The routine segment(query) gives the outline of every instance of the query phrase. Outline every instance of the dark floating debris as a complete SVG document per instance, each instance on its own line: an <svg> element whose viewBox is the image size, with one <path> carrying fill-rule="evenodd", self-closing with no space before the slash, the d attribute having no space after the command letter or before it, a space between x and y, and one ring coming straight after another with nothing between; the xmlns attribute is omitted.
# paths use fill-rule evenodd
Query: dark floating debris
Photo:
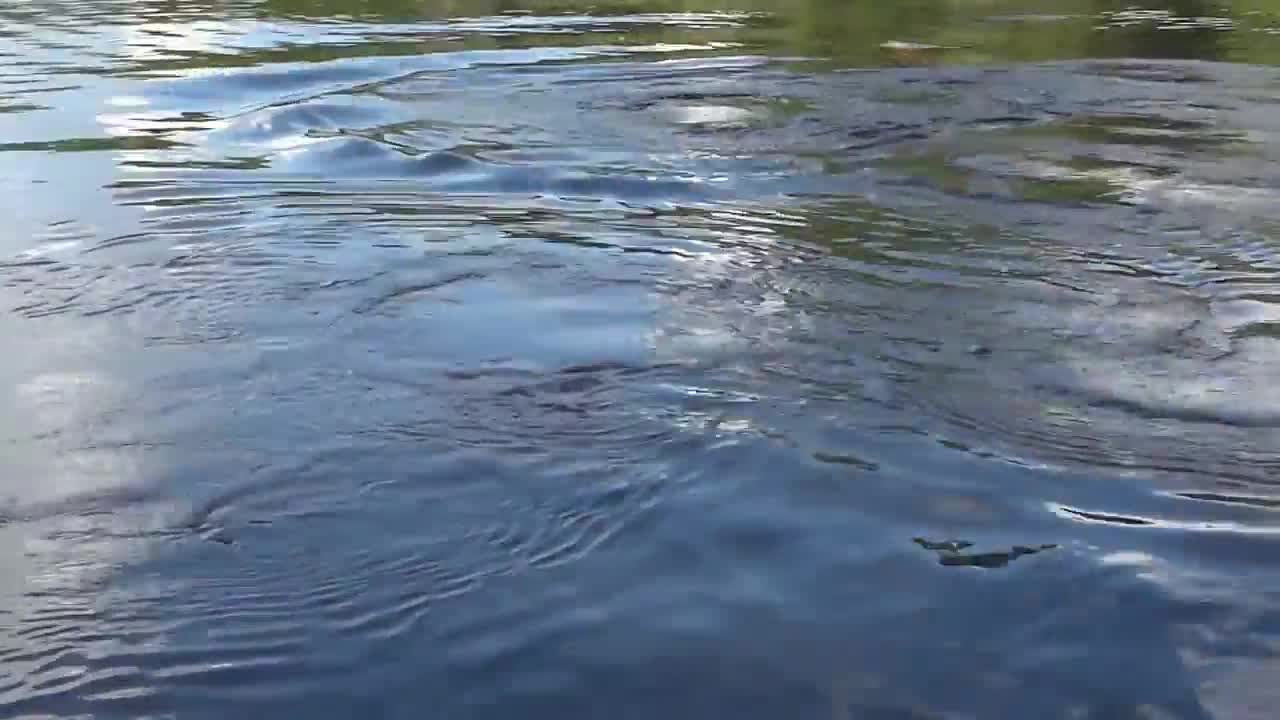
<svg viewBox="0 0 1280 720"><path fill-rule="evenodd" d="M1226 504L1246 505L1266 509L1280 509L1280 499L1268 497L1237 494L1230 494L1203 492L1177 492L1175 496L1185 499ZM4 518L0 516L0 524L3 523Z"/></svg>
<svg viewBox="0 0 1280 720"><path fill-rule="evenodd" d="M965 553L960 551L972 547L974 543L960 540L933 541L917 537L912 540L923 548L937 553L939 557L939 564L945 566L967 566L991 569L1006 567L1014 560L1022 556L1036 554L1043 551L1057 548L1057 544L1044 544L1036 546L1027 546L1015 545L1008 552Z"/></svg>
<svg viewBox="0 0 1280 720"><path fill-rule="evenodd" d="M1141 518L1119 515L1084 511L1062 506L1062 511L1076 518L1094 522L1135 526L1144 526L1155 525L1153 521Z"/></svg>
<svg viewBox="0 0 1280 720"><path fill-rule="evenodd" d="M895 61L902 64L932 64L938 62L942 54L949 50L958 49L953 47L914 42L898 41L889 41L881 44L879 48Z"/></svg>

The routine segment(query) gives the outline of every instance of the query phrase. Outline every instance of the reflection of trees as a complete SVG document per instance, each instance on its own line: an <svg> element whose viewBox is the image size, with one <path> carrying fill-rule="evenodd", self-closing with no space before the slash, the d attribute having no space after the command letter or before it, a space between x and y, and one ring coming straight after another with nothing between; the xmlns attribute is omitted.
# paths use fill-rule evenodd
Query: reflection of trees
<svg viewBox="0 0 1280 720"><path fill-rule="evenodd" d="M1206 0L1148 0L1139 5L1173 19L1230 18L1246 28L1238 33L1183 21L1181 29L1169 30L1158 14L1125 27L1107 21L1108 14L1130 10L1131 0L1055 0L1050 8L1033 0L760 0L356 0L87 0L70 8L73 15L86 18L117 14L156 22L245 17L308 19L354 18L372 22L410 23L456 17L496 16L514 12L548 15L588 12L598 16L645 13L754 12L763 16L734 27L709 28L656 24L645 28L643 39L628 34L626 42L695 42L702 39L742 42L745 46L793 56L830 57L845 65L875 65L889 60L880 46L890 39L949 46L942 62L1029 61L1084 57L1188 58L1280 63L1280 48L1273 35L1251 30L1280 27L1280 0L1230 0L1224 5ZM50 16L41 12L42 0L13 7L0 7L0 20ZM1048 12L1069 16L1052 22L1026 20L1024 16ZM526 35L512 42L532 46L544 41ZM574 44L572 34L558 33L556 44Z"/></svg>
<svg viewBox="0 0 1280 720"><path fill-rule="evenodd" d="M1278 54L1264 42L1275 37L1259 33L1226 33L1208 26L1162 29L1158 20L1099 31L1096 27L1102 14L1123 11L1132 5L1129 0L1064 0L1055 3L1051 11L1077 16L1075 20L1059 22L986 22L986 17L1045 12L1043 5L1025 0L905 0L897 3L872 0L601 0L589 3L592 14L743 11L769 13L776 19L768 24L750 24L731 33L741 42L762 42L781 52L832 57L857 65L884 61L879 48L886 40L909 40L957 47L953 61L998 59L1035 60L1071 57L1121 57L1227 59ZM313 17L352 16L402 21L455 16L493 15L515 11L549 14L582 11L588 4L578 0L304 0L264 0L259 11L267 15ZM1174 18L1223 17L1242 18L1249 9L1280 14L1278 0L1232 0L1227 7L1204 0L1154 0L1141 4L1147 10L1164 11ZM688 34L675 27L668 29L672 35Z"/></svg>
<svg viewBox="0 0 1280 720"><path fill-rule="evenodd" d="M1151 58L1178 58L1212 60L1224 59L1225 49L1222 43L1225 33L1208 25L1192 26L1177 30L1161 29L1162 22L1141 22L1127 28L1114 28L1107 32L1090 33L1086 46L1092 56ZM1221 4L1198 0L1163 0L1148 5L1147 9L1167 11L1173 18L1186 19L1223 16L1224 12ZM1093 15L1126 11L1134 6L1129 0L1091 0Z"/></svg>

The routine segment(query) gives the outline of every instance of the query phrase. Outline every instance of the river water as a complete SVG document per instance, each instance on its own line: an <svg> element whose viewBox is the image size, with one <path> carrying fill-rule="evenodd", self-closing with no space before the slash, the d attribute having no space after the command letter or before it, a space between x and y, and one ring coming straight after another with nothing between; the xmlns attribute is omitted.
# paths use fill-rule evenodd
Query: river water
<svg viewBox="0 0 1280 720"><path fill-rule="evenodd" d="M0 716L121 718L1271 718L1280 700L1280 573L1280 4L1165 0L1136 8L1103 0L846 2L831 0L474 0L8 0L0 9L0 625Z"/></svg>

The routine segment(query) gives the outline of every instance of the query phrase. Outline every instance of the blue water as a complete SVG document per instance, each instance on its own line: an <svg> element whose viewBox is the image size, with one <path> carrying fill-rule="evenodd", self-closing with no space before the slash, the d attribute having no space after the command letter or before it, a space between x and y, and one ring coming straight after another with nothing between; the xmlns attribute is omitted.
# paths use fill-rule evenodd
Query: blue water
<svg viewBox="0 0 1280 720"><path fill-rule="evenodd" d="M1280 649L1280 393L1280 125L1275 17L1262 4L1159 3L1142 11L1074 0L975 7L955 3L713 2L522 3L34 0L0 6L0 533L0 717L133 718L1046 718L1273 718Z"/></svg>

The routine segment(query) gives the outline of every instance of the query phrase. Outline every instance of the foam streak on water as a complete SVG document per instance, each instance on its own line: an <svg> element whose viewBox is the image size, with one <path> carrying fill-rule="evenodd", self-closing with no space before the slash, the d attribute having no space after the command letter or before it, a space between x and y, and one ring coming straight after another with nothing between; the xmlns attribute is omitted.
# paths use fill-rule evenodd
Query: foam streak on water
<svg viewBox="0 0 1280 720"><path fill-rule="evenodd" d="M1280 121L1271 17L1247 4L1161 3L1145 10L1072 0L959 9L952 3L626 2L587 4L246 0L190 3L32 0L0 7L0 330L8 342L0 366L0 715L17 717L1270 718L1280 638L1280 586L1271 567L1280 545L1280 376L1273 361L1280 335Z"/></svg>

